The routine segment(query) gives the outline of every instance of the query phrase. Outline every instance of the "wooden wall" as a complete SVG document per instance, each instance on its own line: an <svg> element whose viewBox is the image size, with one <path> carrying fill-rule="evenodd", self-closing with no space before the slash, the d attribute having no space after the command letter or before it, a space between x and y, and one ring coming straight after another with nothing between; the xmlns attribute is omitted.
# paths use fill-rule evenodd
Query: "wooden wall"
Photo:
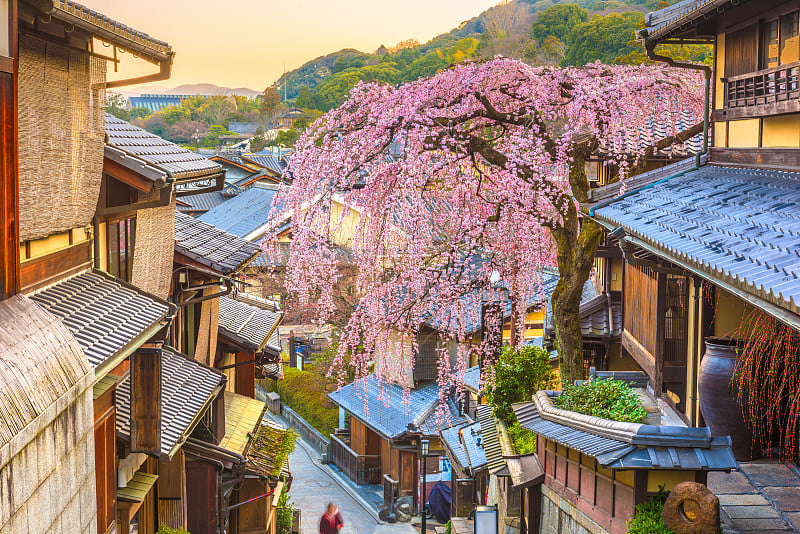
<svg viewBox="0 0 800 534"><path fill-rule="evenodd" d="M188 520L188 531L194 534L216 534L216 517L215 513L217 502L217 480L218 476L215 466L207 462L196 460L186 460L186 473Z"/></svg>
<svg viewBox="0 0 800 534"><path fill-rule="evenodd" d="M379 436L360 421L351 417L350 436L350 446L358 455L382 455L382 440ZM383 472L386 473L385 469Z"/></svg>
<svg viewBox="0 0 800 534"><path fill-rule="evenodd" d="M627 265L625 270L624 285L624 328L632 336L653 356L656 352L657 292L658 286L656 273L650 269Z"/></svg>

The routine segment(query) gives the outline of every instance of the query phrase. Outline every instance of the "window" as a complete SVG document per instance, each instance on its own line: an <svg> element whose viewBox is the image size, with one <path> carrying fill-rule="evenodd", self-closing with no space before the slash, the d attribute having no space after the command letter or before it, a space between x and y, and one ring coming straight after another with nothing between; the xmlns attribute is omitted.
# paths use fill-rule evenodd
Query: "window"
<svg viewBox="0 0 800 534"><path fill-rule="evenodd" d="M795 62L800 61L800 12L796 11L782 16L777 19L764 23L762 31L761 56L761 68L770 68Z"/></svg>
<svg viewBox="0 0 800 534"><path fill-rule="evenodd" d="M136 220L135 217L108 222L107 243L108 265L108 273L125 281L131 280L135 239Z"/></svg>

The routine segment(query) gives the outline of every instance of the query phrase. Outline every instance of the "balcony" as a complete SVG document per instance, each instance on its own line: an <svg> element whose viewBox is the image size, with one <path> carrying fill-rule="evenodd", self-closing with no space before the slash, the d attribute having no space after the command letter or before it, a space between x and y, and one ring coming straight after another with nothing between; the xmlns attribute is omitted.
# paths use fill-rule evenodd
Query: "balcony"
<svg viewBox="0 0 800 534"><path fill-rule="evenodd" d="M747 74L723 78L724 88L724 108L714 112L714 120L727 120L775 115L796 112L800 111L800 61L774 67Z"/></svg>
<svg viewBox="0 0 800 534"><path fill-rule="evenodd" d="M380 455L361 455L356 453L343 439L348 439L343 435L331 435L331 450L332 462L357 484L381 484L381 459Z"/></svg>

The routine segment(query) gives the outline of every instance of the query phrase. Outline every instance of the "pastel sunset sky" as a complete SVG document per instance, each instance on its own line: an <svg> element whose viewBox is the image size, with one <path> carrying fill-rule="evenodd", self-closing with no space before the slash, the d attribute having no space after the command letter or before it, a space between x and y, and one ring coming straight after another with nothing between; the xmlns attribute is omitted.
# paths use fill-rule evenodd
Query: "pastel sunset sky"
<svg viewBox="0 0 800 534"><path fill-rule="evenodd" d="M171 44L176 56L171 79L158 84L170 87L190 83L206 82L235 88L246 87L260 91L275 81L285 69L291 70L316 57L345 48L354 48L366 52L373 51L383 44L389 47L409 38L424 42L455 27L495 4L499 0L286 0L281 2L269 0L82 0L85 5L125 24ZM152 73L156 67L123 54L119 72L115 74L109 64L109 79Z"/></svg>

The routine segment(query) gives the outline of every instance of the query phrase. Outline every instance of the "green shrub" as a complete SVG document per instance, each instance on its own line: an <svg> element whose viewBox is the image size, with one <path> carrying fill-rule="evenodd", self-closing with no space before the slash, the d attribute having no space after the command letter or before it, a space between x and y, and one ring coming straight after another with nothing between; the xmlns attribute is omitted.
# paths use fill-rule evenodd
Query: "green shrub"
<svg viewBox="0 0 800 534"><path fill-rule="evenodd" d="M554 399L554 403L560 408L576 412L612 420L623 422L641 423L648 413L642 408L639 396L630 388L626 382L612 379L598 379L585 382L578 386L566 384L560 396Z"/></svg>
<svg viewBox="0 0 800 534"><path fill-rule="evenodd" d="M293 521L293 504L285 488L278 500L278 505L276 511L276 534L291 534Z"/></svg>
<svg viewBox="0 0 800 534"><path fill-rule="evenodd" d="M537 448L537 435L531 431L521 427L520 422L516 422L508 428L508 432L512 440L516 453L522 455L536 452Z"/></svg>
<svg viewBox="0 0 800 534"><path fill-rule="evenodd" d="M511 405L518 402L530 401L534 392L550 387L554 379L554 375L549 359L549 353L541 348L530 345L523 345L515 347L507 346L502 349L499 359L493 366L494 376L494 381L486 385L485 394L487 401L493 408L493 414L511 426L515 423L516 419Z"/></svg>
<svg viewBox="0 0 800 534"><path fill-rule="evenodd" d="M167 526L162 524L156 534L189 534L188 531L181 528L173 529Z"/></svg>
<svg viewBox="0 0 800 534"><path fill-rule="evenodd" d="M287 366L284 370L284 378L278 381L270 380L260 380L259 384L267 391L275 391L280 395L281 401L297 413L319 432L326 436L332 434L338 425L338 409L327 398L326 394L334 388L335 384L331 385L329 380L313 366L306 370L301 371Z"/></svg>
<svg viewBox="0 0 800 534"><path fill-rule="evenodd" d="M666 527L663 522L662 516L664 503L668 495L664 490L663 486L660 486L658 493L642 504L636 506L633 518L627 522L628 534L674 534L674 532Z"/></svg>

